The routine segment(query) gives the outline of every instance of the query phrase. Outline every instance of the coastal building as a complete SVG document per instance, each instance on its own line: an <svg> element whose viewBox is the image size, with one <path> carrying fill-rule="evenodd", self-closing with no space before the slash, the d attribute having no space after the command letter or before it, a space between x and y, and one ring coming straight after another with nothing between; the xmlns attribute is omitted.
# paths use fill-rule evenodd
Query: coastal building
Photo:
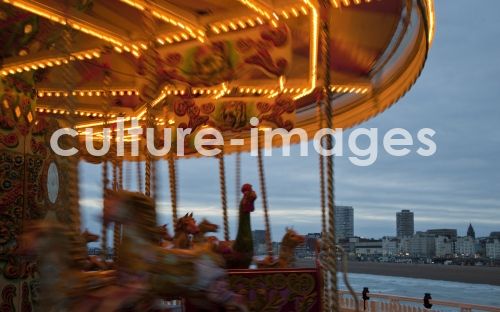
<svg viewBox="0 0 500 312"><path fill-rule="evenodd" d="M396 229L397 237L402 237L413 236L414 232L414 213L409 210L402 210L401 212L397 212L396 215Z"/></svg>
<svg viewBox="0 0 500 312"><path fill-rule="evenodd" d="M433 257L435 254L435 236L428 234L424 232L418 232L410 238L409 243L409 251L410 255L414 256L425 257Z"/></svg>
<svg viewBox="0 0 500 312"><path fill-rule="evenodd" d="M382 240L370 239L358 238L358 240L355 244L355 254L359 257L370 257L381 256L383 252L382 247Z"/></svg>
<svg viewBox="0 0 500 312"><path fill-rule="evenodd" d="M486 243L486 257L493 259L500 259L500 239L496 238L491 238L493 239L488 239L488 241Z"/></svg>
<svg viewBox="0 0 500 312"><path fill-rule="evenodd" d="M321 239L322 235L321 233L308 233L305 237L305 241L304 245L307 253L310 254L315 254L318 247L318 245Z"/></svg>
<svg viewBox="0 0 500 312"><path fill-rule="evenodd" d="M353 207L351 206L335 206L335 234L337 240L345 238L354 237L354 228Z"/></svg>
<svg viewBox="0 0 500 312"><path fill-rule="evenodd" d="M476 243L474 238L470 236L465 236L467 237L458 237L455 243L455 254L459 256L473 256L475 255Z"/></svg>
<svg viewBox="0 0 500 312"><path fill-rule="evenodd" d="M440 236L448 237L447 238L455 240L457 237L457 229L430 229L425 232L432 235L434 235L437 237Z"/></svg>
<svg viewBox="0 0 500 312"><path fill-rule="evenodd" d="M453 254L453 247L454 243L452 239L450 237L446 236L440 236L442 235L435 237L435 256L438 257L442 258L447 257L451 257Z"/></svg>
<svg viewBox="0 0 500 312"><path fill-rule="evenodd" d="M500 239L500 231L493 231L495 232L490 232L490 233L489 237L491 238L495 238Z"/></svg>
<svg viewBox="0 0 500 312"><path fill-rule="evenodd" d="M398 252L398 239L395 237L387 237L387 236L382 238L382 255L385 256L393 256L397 254Z"/></svg>
<svg viewBox="0 0 500 312"><path fill-rule="evenodd" d="M267 250L266 243L266 234L265 230L254 230L252 231L252 235L254 250L254 254L257 255L261 255L266 253L266 248Z"/></svg>
<svg viewBox="0 0 500 312"><path fill-rule="evenodd" d="M252 237L254 244L265 244L266 238L266 234L265 230L253 230L252 233Z"/></svg>
<svg viewBox="0 0 500 312"><path fill-rule="evenodd" d="M398 252L400 255L404 255L409 256L410 254L410 248L412 237L409 237L408 236L404 237L398 238L399 241L398 246Z"/></svg>
<svg viewBox="0 0 500 312"><path fill-rule="evenodd" d="M471 223L470 222L467 232L467 237L470 237L475 238L475 232L473 228Z"/></svg>

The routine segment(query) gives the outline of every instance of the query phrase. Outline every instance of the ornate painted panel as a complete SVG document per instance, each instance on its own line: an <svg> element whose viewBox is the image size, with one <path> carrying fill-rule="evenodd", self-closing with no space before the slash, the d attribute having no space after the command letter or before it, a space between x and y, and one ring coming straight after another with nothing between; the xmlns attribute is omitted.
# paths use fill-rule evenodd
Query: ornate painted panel
<svg viewBox="0 0 500 312"><path fill-rule="evenodd" d="M247 298L247 304L250 311L266 311L285 312L294 311L298 312L317 311L321 311L321 296L322 282L320 276L319 270L315 269L260 269L258 270L229 270L229 276L230 286L233 291Z"/></svg>

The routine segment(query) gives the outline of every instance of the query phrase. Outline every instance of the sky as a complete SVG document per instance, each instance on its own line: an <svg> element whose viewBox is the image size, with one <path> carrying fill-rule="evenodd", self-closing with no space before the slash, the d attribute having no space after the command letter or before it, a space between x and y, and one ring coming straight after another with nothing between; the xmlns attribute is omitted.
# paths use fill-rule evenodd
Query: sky
<svg viewBox="0 0 500 312"><path fill-rule="evenodd" d="M500 231L500 162L497 154L500 150L500 30L498 19L500 0L485 0L474 4L467 0L436 0L436 36L424 70L414 87L397 104L378 116L358 126L366 128L377 127L382 135L391 128L405 128L415 137L420 128L433 128L436 132L433 138L438 148L433 156L423 157L415 153L418 144L407 157L394 157L384 151L380 139L378 159L372 166L362 167L353 165L346 156L335 158L335 193L337 205L354 206L354 234L363 237L380 237L395 234L396 212L402 209L411 209L415 214L415 231L433 228L457 228L459 235L465 235L469 221L473 224L477 236L486 236L492 231ZM287 226L292 226L300 233L320 232L321 225L318 155L312 152L308 157L298 157L298 147L293 147L291 157L272 156L264 159L273 240L279 240ZM197 220L206 217L214 223L222 224L222 218L217 159L203 158L178 161L179 213L193 212ZM83 163L80 168L81 176L81 207L84 226L100 234L100 215L102 210L101 167ZM158 166L159 212L159 224L167 223L172 230L167 165L163 161ZM237 229L237 212L235 199L235 156L226 156L226 167L231 237L235 237ZM259 193L257 159L248 155L242 155L242 182L253 184ZM262 204L259 197L252 218L253 229L263 229ZM135 164L126 166L125 175L134 178Z"/></svg>

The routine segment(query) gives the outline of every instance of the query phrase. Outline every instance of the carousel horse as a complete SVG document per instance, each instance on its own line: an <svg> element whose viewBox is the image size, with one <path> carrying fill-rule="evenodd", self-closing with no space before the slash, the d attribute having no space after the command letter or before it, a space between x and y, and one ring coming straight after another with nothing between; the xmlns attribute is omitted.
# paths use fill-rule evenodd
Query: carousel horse
<svg viewBox="0 0 500 312"><path fill-rule="evenodd" d="M205 243L210 241L214 241L214 237L206 237L207 232L208 233L216 233L218 230L219 226L210 222L206 219L204 218L198 225L199 232L193 236L193 243Z"/></svg>
<svg viewBox="0 0 500 312"><path fill-rule="evenodd" d="M192 241L191 237L199 233L199 229L196 224L196 220L193 217L193 213L187 214L177 220L174 230L175 230L173 241L174 248L185 249L190 249L192 246Z"/></svg>
<svg viewBox="0 0 500 312"><path fill-rule="evenodd" d="M69 230L69 228L54 220L49 219L26 224L20 237L21 247L18 252L24 255L37 257L38 261L39 281L39 294L37 302L37 311L65 311L88 312L116 311L126 307L136 306L142 297L142 293L125 285L116 286L114 271L84 272L86 257L86 249L84 237L92 237Z"/></svg>
<svg viewBox="0 0 500 312"><path fill-rule="evenodd" d="M159 239L158 243L160 247L165 247L163 248L170 247L172 244L173 237L170 234L167 227L167 224L163 224L165 225L160 226L157 228L159 232Z"/></svg>
<svg viewBox="0 0 500 312"><path fill-rule="evenodd" d="M305 242L305 237L299 234L294 230L290 228L286 228L286 232L282 239L281 244L279 256L277 260L276 260L269 256L263 260L258 262L258 268L286 268L293 267L295 263L295 248Z"/></svg>
<svg viewBox="0 0 500 312"><path fill-rule="evenodd" d="M104 270L109 268L109 265L98 256L96 255L88 255L87 258L84 268L85 271L91 271ZM85 231L81 233L81 237L83 238L85 244L87 244L93 242L97 242L99 239L99 235L90 232L86 229Z"/></svg>
<svg viewBox="0 0 500 312"><path fill-rule="evenodd" d="M165 249L158 246L158 234L156 222L156 214L154 202L148 197L142 194L124 191L114 192L114 205L105 207L104 212L105 223L118 222L125 225L127 230L123 234L116 263L118 280L126 284L136 284L138 289L142 289L149 298L184 298L199 311L217 311L228 308L236 308L236 311L246 311L245 306L241 303L242 298L229 290L222 258L205 245L195 246L191 249ZM198 229L191 214L187 214L176 222L176 236L180 237L179 229L183 228L183 232L197 233Z"/></svg>
<svg viewBox="0 0 500 312"><path fill-rule="evenodd" d="M254 203L257 197L250 184L244 184L241 189L243 196L240 202L239 209L239 222L237 236L235 242L220 242L217 250L223 256L226 261L226 268L231 269L247 269L250 265L253 259L253 243L250 213L254 211Z"/></svg>

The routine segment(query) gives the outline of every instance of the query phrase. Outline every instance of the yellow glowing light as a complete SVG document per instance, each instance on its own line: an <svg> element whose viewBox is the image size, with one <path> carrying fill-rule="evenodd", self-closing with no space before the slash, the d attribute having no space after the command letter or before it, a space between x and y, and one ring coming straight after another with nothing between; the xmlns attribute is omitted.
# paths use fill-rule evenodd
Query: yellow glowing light
<svg viewBox="0 0 500 312"><path fill-rule="evenodd" d="M272 9L268 8L267 4L263 2L256 0L237 0L241 3L257 13L262 16L269 20L272 18Z"/></svg>
<svg viewBox="0 0 500 312"><path fill-rule="evenodd" d="M140 10L144 10L147 6L151 11L153 16L166 22L187 32L192 38L198 38L201 42L205 36L204 30L196 25L190 22L186 17L180 16L165 10L163 8L156 6L152 3L142 1L126 0L119 0L125 3ZM147 49L147 47L143 45L143 49Z"/></svg>
<svg viewBox="0 0 500 312"><path fill-rule="evenodd" d="M313 91L316 87L317 73L317 68L318 46L318 26L319 21L318 12L315 6L311 2L310 0L304 0L304 2L309 8L311 12L311 28L310 51L310 55L309 62L310 60L309 69L309 81L310 87L298 95L293 98L297 99L306 95Z"/></svg>

